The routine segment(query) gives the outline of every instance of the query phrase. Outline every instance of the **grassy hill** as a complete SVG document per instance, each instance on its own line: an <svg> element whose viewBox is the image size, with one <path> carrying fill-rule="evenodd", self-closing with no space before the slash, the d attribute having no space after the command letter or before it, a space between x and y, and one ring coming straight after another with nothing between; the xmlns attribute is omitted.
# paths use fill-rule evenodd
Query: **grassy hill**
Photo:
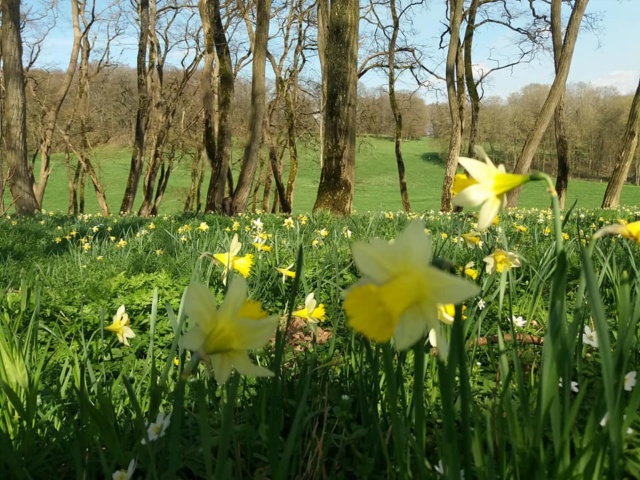
<svg viewBox="0 0 640 480"><path fill-rule="evenodd" d="M361 136L358 141L354 206L356 211L396 211L401 209L393 140ZM410 200L413 209L419 211L439 208L441 184L444 173L444 167L440 155L445 149L439 141L426 138L421 140L407 141L403 144ZM109 204L113 212L117 212L121 201L129 169L130 148L103 147L95 151L95 164L105 185ZM319 150L302 147L300 153L300 164L294 199L294 211L307 212L311 210L315 199L320 172ZM63 155L55 155L53 159L53 168L43 205L46 210L67 211L68 191ZM176 164L160 213L172 214L182 211L184 199L188 191L190 166L188 159ZM578 206L588 208L600 207L607 183L578 180L571 180L568 192L568 205L578 198ZM525 189L519 206L545 208L549 198L542 192L541 187ZM626 185L623 190L621 204L640 205L640 187ZM97 212L98 208L92 186L87 181L86 212ZM236 164L240 157L240 150L234 152ZM208 183L208 176L204 185L205 190Z"/></svg>

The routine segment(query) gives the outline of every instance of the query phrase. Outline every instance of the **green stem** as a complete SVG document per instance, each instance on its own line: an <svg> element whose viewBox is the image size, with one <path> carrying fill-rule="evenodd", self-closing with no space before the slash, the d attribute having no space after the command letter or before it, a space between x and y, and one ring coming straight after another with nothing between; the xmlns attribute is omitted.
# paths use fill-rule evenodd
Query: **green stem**
<svg viewBox="0 0 640 480"><path fill-rule="evenodd" d="M239 374L232 375L226 389L226 397L223 401L222 414L222 420L219 445L216 464L213 476L213 480L230 478L226 468L226 463L228 459L228 454L231 441L231 433L233 426L234 413L239 383Z"/></svg>

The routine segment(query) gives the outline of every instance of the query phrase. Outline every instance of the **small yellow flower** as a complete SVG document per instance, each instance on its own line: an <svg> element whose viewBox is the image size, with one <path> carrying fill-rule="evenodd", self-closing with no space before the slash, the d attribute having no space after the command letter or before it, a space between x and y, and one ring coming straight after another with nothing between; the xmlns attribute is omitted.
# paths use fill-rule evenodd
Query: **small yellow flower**
<svg viewBox="0 0 640 480"><path fill-rule="evenodd" d="M325 228L322 229L317 231L317 232L322 238L326 238L329 234L328 230Z"/></svg>
<svg viewBox="0 0 640 480"><path fill-rule="evenodd" d="M203 232L207 232L209 229L209 227L207 223L202 221L198 227L198 231L199 230Z"/></svg>
<svg viewBox="0 0 640 480"><path fill-rule="evenodd" d="M188 238L184 235L179 238L179 239L182 243L186 243L188 240Z"/></svg>
<svg viewBox="0 0 640 480"><path fill-rule="evenodd" d="M261 251L270 252L272 251L272 247L259 242L255 242L251 244L258 250Z"/></svg>
<svg viewBox="0 0 640 480"><path fill-rule="evenodd" d="M455 304L439 304L438 307L438 318L442 323L450 325L453 324L455 317ZM463 314L466 309L466 306L462 305L462 311L463 313L462 318L464 321L467 317Z"/></svg>
<svg viewBox="0 0 640 480"><path fill-rule="evenodd" d="M59 244L60 243L62 242L62 238L60 237L56 237L55 239L55 243Z"/></svg>
<svg viewBox="0 0 640 480"><path fill-rule="evenodd" d="M299 224L303 226L307 224L308 220L308 218L307 216L303 214L299 214L297 217Z"/></svg>
<svg viewBox="0 0 640 480"><path fill-rule="evenodd" d="M460 165L468 171L470 176L477 182L466 186L456 193L452 201L453 205L471 207L482 205L479 213L478 228L482 232L490 226L495 217L506 205L506 193L518 187L531 180L531 176L506 173L504 165L495 166L481 147L477 147L476 152L484 161L463 157L458 158Z"/></svg>
<svg viewBox="0 0 640 480"><path fill-rule="evenodd" d="M130 322L129 317L125 310L125 306L123 305L118 308L116 315L113 318L113 323L104 329L116 334L119 342L127 346L129 346L128 338L134 338L135 334L129 326Z"/></svg>
<svg viewBox="0 0 640 480"><path fill-rule="evenodd" d="M154 223L152 221L148 226L148 227L150 230L154 230L156 227Z"/></svg>
<svg viewBox="0 0 640 480"><path fill-rule="evenodd" d="M325 320L325 308L323 303L318 305L314 297L314 293L312 292L306 297L305 302L305 307L301 309L295 311L291 314L297 317L304 318L312 323L316 323L321 322Z"/></svg>
<svg viewBox="0 0 640 480"><path fill-rule="evenodd" d="M280 319L276 316L267 316L258 302L246 299L247 286L244 278L234 277L230 283L225 299L218 309L215 295L206 287L198 283L191 283L186 291L184 307L186 313L195 323L192 329L185 333L182 339L183 348L196 352L196 359L202 360L210 366L218 383L224 384L234 369L245 376L272 376L273 372L250 361L247 351L261 347L268 342L274 333Z"/></svg>
<svg viewBox="0 0 640 480"><path fill-rule="evenodd" d="M441 232L440 236L441 236L442 239L446 239L448 238L448 234L445 232Z"/></svg>
<svg viewBox="0 0 640 480"><path fill-rule="evenodd" d="M514 226L515 230L521 233L526 233L527 231L528 230L526 226L517 224L512 225Z"/></svg>
<svg viewBox="0 0 640 480"><path fill-rule="evenodd" d="M393 220L394 218L394 214L391 212L385 212L384 214L385 218L389 220Z"/></svg>
<svg viewBox="0 0 640 480"><path fill-rule="evenodd" d="M234 221L231 228L232 228L232 231L238 231L240 227L240 223L238 221Z"/></svg>
<svg viewBox="0 0 640 480"><path fill-rule="evenodd" d="M640 221L638 221L626 224L623 220L619 220L619 223L605 226L592 235L594 240L606 235L620 235L621 237L629 239L637 243L640 243Z"/></svg>
<svg viewBox="0 0 640 480"><path fill-rule="evenodd" d="M85 251L89 251L92 248L91 245L92 244L86 243L82 245L82 249Z"/></svg>
<svg viewBox="0 0 640 480"><path fill-rule="evenodd" d="M293 266L293 264L291 264L285 268L280 268L276 267L276 269L281 275L282 273L282 280L283 284L285 282L287 277L291 278L295 278L296 276L296 272L294 271L290 271Z"/></svg>
<svg viewBox="0 0 640 480"><path fill-rule="evenodd" d="M104 260L104 256L100 255L101 256L97 256L96 259L97 261L101 261Z"/></svg>
<svg viewBox="0 0 640 480"><path fill-rule="evenodd" d="M99 231L99 227L97 226L93 226L92 229L93 232L96 233Z"/></svg>
<svg viewBox="0 0 640 480"><path fill-rule="evenodd" d="M546 227L543 231L543 234L546 236L550 235L551 231L550 227Z"/></svg>
<svg viewBox="0 0 640 480"><path fill-rule="evenodd" d="M248 254L242 257L237 256L242 246L242 245L238 240L237 234L234 234L230 246L229 252L214 254L213 257L224 266L224 270L223 268L222 279L224 284L226 284L229 268L234 269L244 277L248 278L253 262L253 254Z"/></svg>
<svg viewBox="0 0 640 480"><path fill-rule="evenodd" d="M562 236L563 240L568 241L570 237L568 233L566 232L562 232Z"/></svg>
<svg viewBox="0 0 640 480"><path fill-rule="evenodd" d="M289 229L293 228L295 224L293 218L289 217L284 220L283 225L284 228Z"/></svg>
<svg viewBox="0 0 640 480"><path fill-rule="evenodd" d="M116 243L116 247L118 248L122 248L124 247L129 243L126 240L122 239L121 239Z"/></svg>
<svg viewBox="0 0 640 480"><path fill-rule="evenodd" d="M158 249L154 250L154 253L158 256L160 256L164 254L164 250L162 249Z"/></svg>
<svg viewBox="0 0 640 480"><path fill-rule="evenodd" d="M502 273L516 267L520 267L521 263L519 258L516 253L506 251L501 249L497 249L490 255L483 259L486 264L486 272L490 274L494 272Z"/></svg>
<svg viewBox="0 0 640 480"><path fill-rule="evenodd" d="M438 304L458 303L479 293L479 286L431 266L432 254L431 237L424 235L422 222L416 220L409 223L392 244L376 238L369 243L356 242L352 247L353 259L365 276L347 291L344 302L344 306L350 326L370 339L380 342L386 342L393 338L396 350L405 350L422 338L430 329L434 328L440 344L439 352L443 357L447 356L447 343L441 335L438 314Z"/></svg>
<svg viewBox="0 0 640 480"><path fill-rule="evenodd" d="M313 239L311 243L311 246L315 248L319 247L321 245L321 241L317 239Z"/></svg>
<svg viewBox="0 0 640 480"><path fill-rule="evenodd" d="M473 268L475 264L474 262L469 262L464 266L462 270L465 276L466 276L474 280L476 280L479 274L478 270L477 270Z"/></svg>

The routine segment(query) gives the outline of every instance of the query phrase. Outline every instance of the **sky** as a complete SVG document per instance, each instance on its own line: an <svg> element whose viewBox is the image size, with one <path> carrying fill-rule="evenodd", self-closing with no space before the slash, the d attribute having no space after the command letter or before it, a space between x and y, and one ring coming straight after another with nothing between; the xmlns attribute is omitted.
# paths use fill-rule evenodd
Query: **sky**
<svg viewBox="0 0 640 480"><path fill-rule="evenodd" d="M585 13L596 15L600 19L596 33L582 29L579 35L568 80L569 83L583 82L600 87L613 86L622 94L631 94L636 90L640 73L640 0L590 0ZM485 85L485 96L498 96L505 97L531 83L551 84L554 72L552 56L543 53L529 64L521 64L511 70L507 69L493 73ZM426 7L414 20L414 26L421 44L426 45L434 67L440 75L444 75L443 59L446 52L437 48L444 21L444 2L440 0L426 0ZM514 35L505 29L493 28L477 32L474 41L474 61L478 70L494 65L489 57L507 59L513 50ZM71 46L70 26L64 0L60 2L63 12L58 21L58 27L51 31L46 39L40 59L36 66L42 67L65 68ZM385 79L382 74L373 73L365 76L362 81L366 87L373 88L384 83ZM135 57L135 37L128 41L131 52L122 54L121 62L132 63ZM422 94L428 101L446 101L445 96L423 89ZM399 87L412 90L416 88L415 81L406 78ZM37 0L22 0L27 7ZM432 79L434 85L444 86L442 82Z"/></svg>

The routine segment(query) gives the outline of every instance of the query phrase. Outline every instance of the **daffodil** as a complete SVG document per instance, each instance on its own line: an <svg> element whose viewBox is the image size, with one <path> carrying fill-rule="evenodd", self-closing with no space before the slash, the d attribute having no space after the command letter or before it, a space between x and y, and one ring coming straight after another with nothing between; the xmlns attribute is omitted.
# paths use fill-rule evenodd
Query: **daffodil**
<svg viewBox="0 0 640 480"><path fill-rule="evenodd" d="M494 272L502 273L516 267L520 267L521 263L519 258L516 253L506 251L501 249L497 249L490 255L484 258L483 260L486 264L486 271L489 275Z"/></svg>
<svg viewBox="0 0 640 480"><path fill-rule="evenodd" d="M605 226L596 232L593 236L594 240L607 234L618 235L631 240L637 243L640 243L640 221L633 222L628 224L621 221L619 223Z"/></svg>
<svg viewBox="0 0 640 480"><path fill-rule="evenodd" d="M475 183L459 181L457 185L454 178L453 198L452 203L458 206L472 207L482 205L479 214L478 229L482 231L488 228L501 209L506 206L506 193L522 185L531 179L531 175L523 175L506 173L504 165L495 166L486 154L483 149L477 147L476 152L484 161L463 157L458 158L459 164L468 171Z"/></svg>
<svg viewBox="0 0 640 480"><path fill-rule="evenodd" d="M104 329L116 334L119 342L129 347L128 339L135 337L135 334L130 327L130 322L129 317L125 310L125 306L121 305L113 318L113 323Z"/></svg>
<svg viewBox="0 0 640 480"><path fill-rule="evenodd" d="M296 272L291 270L294 264L290 264L290 265L284 268L276 267L276 271L278 271L281 275L282 273L282 282L284 283L286 280L286 278L295 278L296 276Z"/></svg>
<svg viewBox="0 0 640 480"><path fill-rule="evenodd" d="M185 333L182 339L183 347L194 352L196 361L202 360L211 368L218 383L225 384L233 369L246 376L273 376L272 372L264 367L252 363L247 351L261 347L272 338L279 321L278 316L268 316L262 309L259 303L246 299L247 287L246 281L240 277L234 277L230 283L225 299L218 309L215 295L204 285L197 283L191 283L186 291L184 307L186 313L195 323L192 329Z"/></svg>
<svg viewBox="0 0 640 480"><path fill-rule="evenodd" d="M121 469L113 472L112 476L112 480L130 480L132 477L136 467L136 463L135 459L132 459L129 464L127 470Z"/></svg>
<svg viewBox="0 0 640 480"><path fill-rule="evenodd" d="M207 232L209 229L209 225L205 222L201 222L198 227L198 231L199 230L203 232Z"/></svg>
<svg viewBox="0 0 640 480"><path fill-rule="evenodd" d="M312 292L306 297L305 302L305 307L299 310L293 312L293 316L304 318L310 322L315 323L324 321L325 317L325 308L323 304L318 305L314 297L314 293Z"/></svg>
<svg viewBox="0 0 640 480"><path fill-rule="evenodd" d="M165 416L164 412L158 412L155 422L151 422L147 423L147 436L149 441L154 441L163 436L165 433L170 423L171 417L171 413ZM143 438L141 442L143 445L147 443L147 439Z"/></svg>
<svg viewBox="0 0 640 480"><path fill-rule="evenodd" d="M253 261L253 254L248 254L242 257L237 256L242 246L242 245L238 240L237 234L234 234L230 246L229 252L214 254L213 257L223 265L222 279L224 284L226 284L229 269L234 269L241 275L246 278L249 276Z"/></svg>
<svg viewBox="0 0 640 480"><path fill-rule="evenodd" d="M475 295L480 291L477 285L439 270L431 265L432 255L431 237L424 234L422 221L411 221L403 232L391 243L376 238L369 243L357 242L352 246L354 260L364 277L347 291L344 302L344 306L350 326L370 339L385 343L393 338L396 349L405 350L424 336L433 327L440 336L438 313L438 304L455 304ZM446 341L439 339L441 354L446 358Z"/></svg>
<svg viewBox="0 0 640 480"><path fill-rule="evenodd" d="M482 240L480 239L480 235L478 232L472 231L473 232L466 233L461 235L462 238L469 247L482 247Z"/></svg>

